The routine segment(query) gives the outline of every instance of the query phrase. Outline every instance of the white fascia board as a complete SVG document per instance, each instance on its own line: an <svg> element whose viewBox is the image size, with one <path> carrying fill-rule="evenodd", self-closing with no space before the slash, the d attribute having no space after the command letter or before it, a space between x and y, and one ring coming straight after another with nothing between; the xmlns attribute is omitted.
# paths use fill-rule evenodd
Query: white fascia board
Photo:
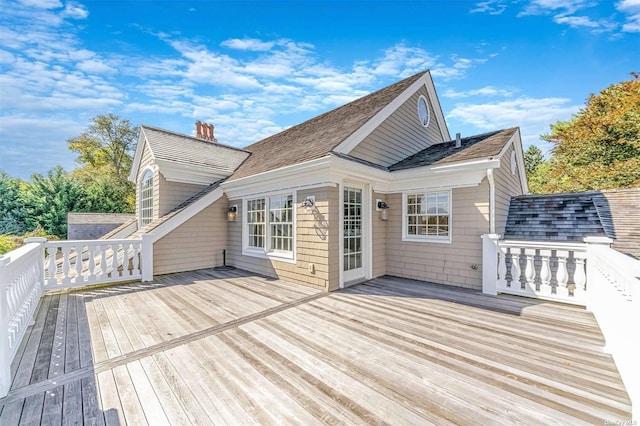
<svg viewBox="0 0 640 426"><path fill-rule="evenodd" d="M138 139L132 165L128 179L130 181L136 183L137 179L137 176L141 162L144 146L147 142L143 127L141 127L138 135ZM153 159L153 153L149 146L149 151Z"/></svg>
<svg viewBox="0 0 640 426"><path fill-rule="evenodd" d="M416 92L421 86L426 85L428 89L429 82L433 86L429 73L425 73L403 92L394 99L362 126L353 133L337 146L333 151L338 153L347 154L353 150L359 143L371 133ZM443 112L439 111L440 115Z"/></svg>
<svg viewBox="0 0 640 426"><path fill-rule="evenodd" d="M331 181L341 182L347 180L357 182L362 182L370 184L373 191L378 192L386 191L392 177L390 172L353 161L335 156L331 156Z"/></svg>
<svg viewBox="0 0 640 426"><path fill-rule="evenodd" d="M221 179L227 178L230 174L204 166L191 165L165 160L156 159L155 163L157 164L159 170L167 181L204 185L209 185Z"/></svg>
<svg viewBox="0 0 640 426"><path fill-rule="evenodd" d="M448 128L435 87L429 70L427 72L424 78L426 79L425 85L430 98L441 133L444 141L450 141L451 137Z"/></svg>
<svg viewBox="0 0 640 426"><path fill-rule="evenodd" d="M154 243L187 221L219 199L224 195L223 189L219 187L196 201L177 214L161 224L156 228L146 234L151 236Z"/></svg>
<svg viewBox="0 0 640 426"><path fill-rule="evenodd" d="M329 186L338 182L333 182L330 178L330 156L320 158L292 165L246 177L221 183L222 187L230 200L244 197L250 195L273 192L283 189L292 189L315 186Z"/></svg>
<svg viewBox="0 0 640 426"><path fill-rule="evenodd" d="M482 169L474 169L449 173L436 174L430 173L420 176L399 178L395 177L393 182L389 186L387 191L379 191L383 193L393 193L415 191L428 191L444 189L478 186L486 176L486 168Z"/></svg>
<svg viewBox="0 0 640 426"><path fill-rule="evenodd" d="M496 158L501 159L505 154L509 148L509 147L513 145L516 155L517 164L518 168L518 172L521 188L524 194L528 194L528 183L526 174L526 170L524 160L524 155L519 127L516 132L512 136L509 141L505 145Z"/></svg>

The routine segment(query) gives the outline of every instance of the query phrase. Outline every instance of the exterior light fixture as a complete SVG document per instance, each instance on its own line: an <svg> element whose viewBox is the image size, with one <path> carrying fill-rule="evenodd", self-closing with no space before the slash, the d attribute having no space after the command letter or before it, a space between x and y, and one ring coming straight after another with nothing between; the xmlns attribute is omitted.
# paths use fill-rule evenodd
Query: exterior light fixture
<svg viewBox="0 0 640 426"><path fill-rule="evenodd" d="M312 208L315 204L315 196L307 196L307 197L300 205L301 207L308 208Z"/></svg>
<svg viewBox="0 0 640 426"><path fill-rule="evenodd" d="M229 222L233 222L236 220L237 216L237 205L233 205L228 208L227 214L227 218Z"/></svg>
<svg viewBox="0 0 640 426"><path fill-rule="evenodd" d="M376 201L376 210L380 212L380 218L383 222L388 220L388 211L389 207L385 201L379 199L377 200Z"/></svg>

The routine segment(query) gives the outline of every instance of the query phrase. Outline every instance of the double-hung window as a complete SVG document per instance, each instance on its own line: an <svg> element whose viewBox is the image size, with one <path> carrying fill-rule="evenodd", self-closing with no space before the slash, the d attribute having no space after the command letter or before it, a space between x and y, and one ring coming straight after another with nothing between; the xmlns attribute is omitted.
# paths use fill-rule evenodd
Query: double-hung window
<svg viewBox="0 0 640 426"><path fill-rule="evenodd" d="M143 227L153 220L153 209L154 205L153 188L153 173L151 170L147 170L142 177L140 185L140 204L139 215L140 227Z"/></svg>
<svg viewBox="0 0 640 426"><path fill-rule="evenodd" d="M418 241L451 242L451 191L441 191L439 192L415 193L404 194L403 205L403 239L410 241Z"/></svg>
<svg viewBox="0 0 640 426"><path fill-rule="evenodd" d="M293 259L294 243L294 200L292 194L256 198L246 200L245 233L246 237L245 254L254 255L266 255Z"/></svg>

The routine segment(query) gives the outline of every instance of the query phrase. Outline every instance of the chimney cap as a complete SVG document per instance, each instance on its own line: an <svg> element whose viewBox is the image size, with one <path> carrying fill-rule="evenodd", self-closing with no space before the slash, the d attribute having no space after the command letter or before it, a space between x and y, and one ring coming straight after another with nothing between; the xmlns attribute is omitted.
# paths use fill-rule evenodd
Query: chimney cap
<svg viewBox="0 0 640 426"><path fill-rule="evenodd" d="M195 121L196 131L196 138L216 143L217 141L214 136L214 126L205 122L201 122L200 120Z"/></svg>

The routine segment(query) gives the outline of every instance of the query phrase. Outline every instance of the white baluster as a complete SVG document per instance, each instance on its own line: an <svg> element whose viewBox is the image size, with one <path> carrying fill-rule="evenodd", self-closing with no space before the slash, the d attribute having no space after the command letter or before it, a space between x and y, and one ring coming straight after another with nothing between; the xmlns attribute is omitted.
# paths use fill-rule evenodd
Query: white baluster
<svg viewBox="0 0 640 426"><path fill-rule="evenodd" d="M506 249L502 247L498 246L498 274L497 287L498 289L502 288L503 289L507 288L507 282L506 277L507 273L506 258Z"/></svg>
<svg viewBox="0 0 640 426"><path fill-rule="evenodd" d="M574 255L576 263L576 267L574 275L574 281L575 285L574 294L574 298L578 300L583 300L586 289L586 284L585 261L586 253L581 253L575 252Z"/></svg>
<svg viewBox="0 0 640 426"><path fill-rule="evenodd" d="M139 254L140 254L141 243L137 242L132 242L133 260L133 267L132 274L137 276L141 274L140 265L140 258Z"/></svg>
<svg viewBox="0 0 640 426"><path fill-rule="evenodd" d="M100 253L100 272L101 272L98 277L98 279L106 279L107 277L107 261L106 254L108 246L104 245L100 245L99 247Z"/></svg>
<svg viewBox="0 0 640 426"><path fill-rule="evenodd" d="M82 275L83 265L83 258L82 260L83 252L83 245L76 245L74 248L76 253L75 268L75 284L80 285L84 280Z"/></svg>
<svg viewBox="0 0 640 426"><path fill-rule="evenodd" d="M111 262L112 269L111 274L111 278L115 278L119 276L118 269L119 264L118 261L118 244L112 244L111 247L111 257L112 255Z"/></svg>
<svg viewBox="0 0 640 426"><path fill-rule="evenodd" d="M95 262L95 253L96 245L92 244L91 245L87 245L87 250L89 258L88 261L88 266L87 281L92 283L95 279L95 271L96 267Z"/></svg>
<svg viewBox="0 0 640 426"><path fill-rule="evenodd" d="M47 248L48 256L48 276L47 285L54 287L57 283L57 270L56 266L57 262L56 261L57 247L51 246Z"/></svg>
<svg viewBox="0 0 640 426"><path fill-rule="evenodd" d="M525 275L526 280L527 284L527 291L531 292L535 294L536 292L535 279L536 275L534 262L535 254L535 249L525 249L526 260Z"/></svg>
<svg viewBox="0 0 640 426"><path fill-rule="evenodd" d="M540 250L541 261L541 265L540 278L541 279L540 292L543 295L551 295L552 288L551 285L551 271L549 262L551 255L551 250Z"/></svg>
<svg viewBox="0 0 640 426"><path fill-rule="evenodd" d="M558 269L556 275L557 282L556 295L563 298L568 298L568 292L567 285L568 279L567 264L568 252L563 250L557 250L556 255L558 262Z"/></svg>
<svg viewBox="0 0 640 426"><path fill-rule="evenodd" d="M511 248L510 250L512 258L511 273L512 279L511 284L511 288L517 290L521 290L522 288L520 277L521 273L521 270L519 262L520 260L521 248Z"/></svg>
<svg viewBox="0 0 640 426"><path fill-rule="evenodd" d="M70 246L66 245L62 247L63 262L62 267L62 284L67 285L71 284L70 275L69 277L69 272L71 268L70 261Z"/></svg>

